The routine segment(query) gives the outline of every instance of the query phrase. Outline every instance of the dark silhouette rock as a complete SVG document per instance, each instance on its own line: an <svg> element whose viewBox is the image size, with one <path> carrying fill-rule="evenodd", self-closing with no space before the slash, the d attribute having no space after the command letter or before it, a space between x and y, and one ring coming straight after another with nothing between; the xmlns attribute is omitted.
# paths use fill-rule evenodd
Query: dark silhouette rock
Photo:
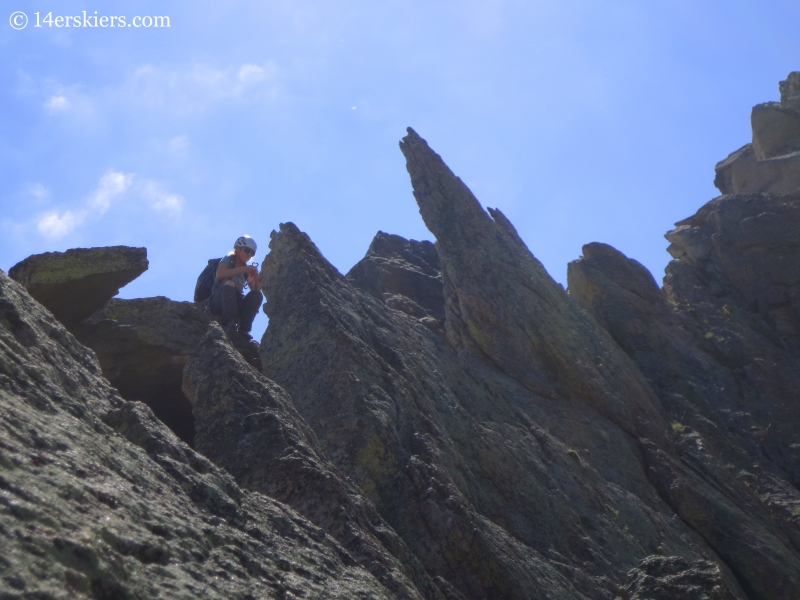
<svg viewBox="0 0 800 600"><path fill-rule="evenodd" d="M288 504L342 543L358 563L371 572L397 598L444 598L417 560L397 535L381 518L371 503L320 452L314 433L296 411L288 394L245 362L219 327L213 324L185 370L184 390L192 402L197 428L196 449L234 476L238 484L249 490L258 491Z"/></svg>
<svg viewBox="0 0 800 600"><path fill-rule="evenodd" d="M95 351L104 374L125 399L142 401L150 407L158 417L186 443L193 446L194 432L194 418L190 403L182 392L183 370L189 358L197 348L213 317L197 309L192 303L173 301L161 296L130 300L112 299L102 308L72 328L74 334L84 344ZM229 335L233 345L248 362L259 370L261 365L256 343L234 332Z"/></svg>
<svg viewBox="0 0 800 600"><path fill-rule="evenodd" d="M68 328L90 315L118 293L119 289L137 277L148 268L146 248L135 248L123 246L103 247L105 248L73 249L62 252L50 252L31 256L9 269L9 276L22 284L31 295L53 313L56 318Z"/></svg>
<svg viewBox="0 0 800 600"><path fill-rule="evenodd" d="M10 275L15 278L83 343L97 353L103 373L125 398L145 402L164 423L189 445L193 443L194 430L191 406L181 390L183 368L205 332L211 317L187 302L178 302L162 297L127 300L112 298L122 287L147 269L146 248L112 247L68 250L64 253L48 253L32 256L11 268ZM230 336L236 347L249 362L261 368L256 343L234 332Z"/></svg>
<svg viewBox="0 0 800 600"><path fill-rule="evenodd" d="M182 443L141 403L124 401L102 376L94 355L79 343L18 284L0 272L0 532L0 594L9 598L52 598L67 597L120 598L198 597L219 599L281 597L348 598L393 598L375 578L355 564L339 544L290 508L260 494L241 490L229 475Z"/></svg>

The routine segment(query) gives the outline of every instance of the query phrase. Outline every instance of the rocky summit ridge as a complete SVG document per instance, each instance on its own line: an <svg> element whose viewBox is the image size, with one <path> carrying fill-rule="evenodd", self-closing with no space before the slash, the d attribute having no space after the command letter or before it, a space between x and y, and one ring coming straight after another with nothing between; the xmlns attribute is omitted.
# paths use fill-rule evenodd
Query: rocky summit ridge
<svg viewBox="0 0 800 600"><path fill-rule="evenodd" d="M327 261L309 237L291 222L272 232L261 278L269 324L257 348L229 335L194 305L161 298L114 300L117 289L147 268L144 248L87 249L29 257L0 279L0 598L386 598L433 599L786 600L800 598L800 189L794 183L794 129L800 95L800 72L780 84L781 102L755 107L750 149L717 165L717 183L723 193L667 233L671 257L662 288L642 265L604 243L590 243L568 267L568 290L554 282L499 209L486 209L412 128L400 143L419 210L436 244L378 232L364 258L344 276Z"/></svg>

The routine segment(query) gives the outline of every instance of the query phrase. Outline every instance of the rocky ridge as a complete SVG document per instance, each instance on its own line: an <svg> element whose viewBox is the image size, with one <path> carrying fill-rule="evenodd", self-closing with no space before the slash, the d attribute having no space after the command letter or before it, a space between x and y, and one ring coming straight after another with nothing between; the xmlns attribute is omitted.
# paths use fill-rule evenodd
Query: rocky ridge
<svg viewBox="0 0 800 600"><path fill-rule="evenodd" d="M0 519L0 595L4 598L237 598L310 596L321 598L392 598L379 582L353 562L349 555L321 530L284 505L262 495L241 490L229 475L186 446L141 403L124 401L102 375L94 355L82 345L16 283L0 271Z"/></svg>
<svg viewBox="0 0 800 600"><path fill-rule="evenodd" d="M753 167L768 185L759 193L725 193L667 233L672 257L662 288L640 263L601 243L586 244L581 258L569 264L567 291L551 279L499 209L484 210L467 187L411 128L401 144L422 218L437 240L435 246L379 232L364 258L344 277L293 223L273 231L261 278L270 323L259 345L260 362L244 360L221 330L191 306L160 299L111 302L70 327L99 352L103 373L113 381L115 370L143 373L153 382L153 410L175 403L157 369L169 370L169 388L183 367L183 404L192 406L195 454L140 403L123 401L102 377L92 357L42 309L32 312L34 335L17 323L33 302L9 281L1 332L17 340L4 357L6 379L0 380L9 403L64 407L65 412L25 413L9 419L16 446L1 449L31 472L5 488L2 533L15 544L11 555L0 549L0 577L22 587L77 581L84 596L100 597L117 584L131 597L173 596L193 585L222 596L316 597L653 599L788 600L800 596L800 419L795 392L800 382L800 276L800 190L787 174L771 189L766 162L791 157L793 140L779 119L794 118L800 91L800 74L781 82L781 105L754 110ZM158 494L161 525L180 521L171 507L194 503L179 532L155 541L126 521L149 523L130 493L118 500L135 467L167 472ZM58 508L67 540L101 537L90 568L70 559L65 572L39 566L35 548L46 548L60 526L36 521L49 503ZM75 468L98 478L81 498L97 498L125 521L116 538L83 522L84 504L55 494L44 482L73 477ZM75 432L71 443L125 457L117 443L144 449L121 468L83 452L70 461L33 457L47 428ZM185 580L191 548L212 545L199 563L221 579ZM165 326L148 334L137 315L142 310L163 311ZM157 368L132 367L140 353L132 338L147 340ZM54 339L92 374L85 375L48 346ZM93 415L90 428L60 424L80 413ZM23 344L47 349L26 367ZM89 412L74 408L70 398L94 398ZM26 523L33 523L39 546L25 545ZM238 542L241 531L275 552ZM28 513L16 509L17 496L32 504ZM65 368L72 384L52 383ZM28 569L16 581L10 564ZM37 424L27 439L21 432L27 422ZM194 517L219 529L196 528ZM291 527L273 515L282 510Z"/></svg>

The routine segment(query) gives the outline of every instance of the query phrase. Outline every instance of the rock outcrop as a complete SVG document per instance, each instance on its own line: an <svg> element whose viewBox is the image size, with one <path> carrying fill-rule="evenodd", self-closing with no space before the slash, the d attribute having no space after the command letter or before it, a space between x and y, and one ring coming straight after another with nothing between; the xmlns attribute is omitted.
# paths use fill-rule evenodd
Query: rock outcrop
<svg viewBox="0 0 800 600"><path fill-rule="evenodd" d="M265 496L240 489L228 474L178 440L142 403L124 401L103 377L96 359L15 282L0 271L0 589L3 598L112 598L116 599L185 598L393 598L374 577L354 563L341 546L293 510Z"/></svg>
<svg viewBox="0 0 800 600"><path fill-rule="evenodd" d="M785 81L780 82L781 103L771 102L755 105L751 113L752 143L746 145L730 155L716 166L715 186L724 194L789 193L800 191L800 103L798 91L800 79L800 72L791 72Z"/></svg>
<svg viewBox="0 0 800 600"><path fill-rule="evenodd" d="M146 248L134 248L123 246L103 247L105 248L73 249L63 252L51 252L34 255L13 266L8 273L10 277L21 283L32 296L54 314L61 323L69 328L90 315L118 293L119 289L137 277L148 268Z"/></svg>
<svg viewBox="0 0 800 600"><path fill-rule="evenodd" d="M234 476L238 484L249 490L258 491L288 504L338 540L362 566L376 576L395 598L445 599L400 538L380 517L369 500L325 458L319 447L314 434L296 411L288 394L245 362L218 326L212 326L185 371L184 388L197 417L197 450Z"/></svg>

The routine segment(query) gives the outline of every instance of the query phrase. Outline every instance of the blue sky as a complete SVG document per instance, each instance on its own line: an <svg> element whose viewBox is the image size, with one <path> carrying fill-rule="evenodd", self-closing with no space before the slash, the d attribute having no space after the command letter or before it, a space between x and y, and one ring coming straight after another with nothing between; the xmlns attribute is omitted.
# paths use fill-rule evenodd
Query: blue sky
<svg viewBox="0 0 800 600"><path fill-rule="evenodd" d="M432 239L420 219L397 142L412 125L487 206L501 208L554 278L566 284L566 264L579 256L583 243L607 242L647 266L659 282L669 258L663 234L715 195L713 165L750 140L749 115L753 104L778 99L777 83L800 66L800 6L797 2L569 0L319 1L208 2L84 1L34 2L12 0L0 19L0 268L7 269L31 253L120 244L147 247L151 269L120 292L126 298L159 295L187 301L206 259L224 254L238 235L248 233L259 242L258 261L266 253L270 231L286 220L298 224L342 273L360 259L378 229L416 239ZM82 15L94 16L169 16L170 28L34 26L36 17ZM8 20L15 11L27 13L28 27L15 31ZM267 325L262 315L254 334Z"/></svg>

